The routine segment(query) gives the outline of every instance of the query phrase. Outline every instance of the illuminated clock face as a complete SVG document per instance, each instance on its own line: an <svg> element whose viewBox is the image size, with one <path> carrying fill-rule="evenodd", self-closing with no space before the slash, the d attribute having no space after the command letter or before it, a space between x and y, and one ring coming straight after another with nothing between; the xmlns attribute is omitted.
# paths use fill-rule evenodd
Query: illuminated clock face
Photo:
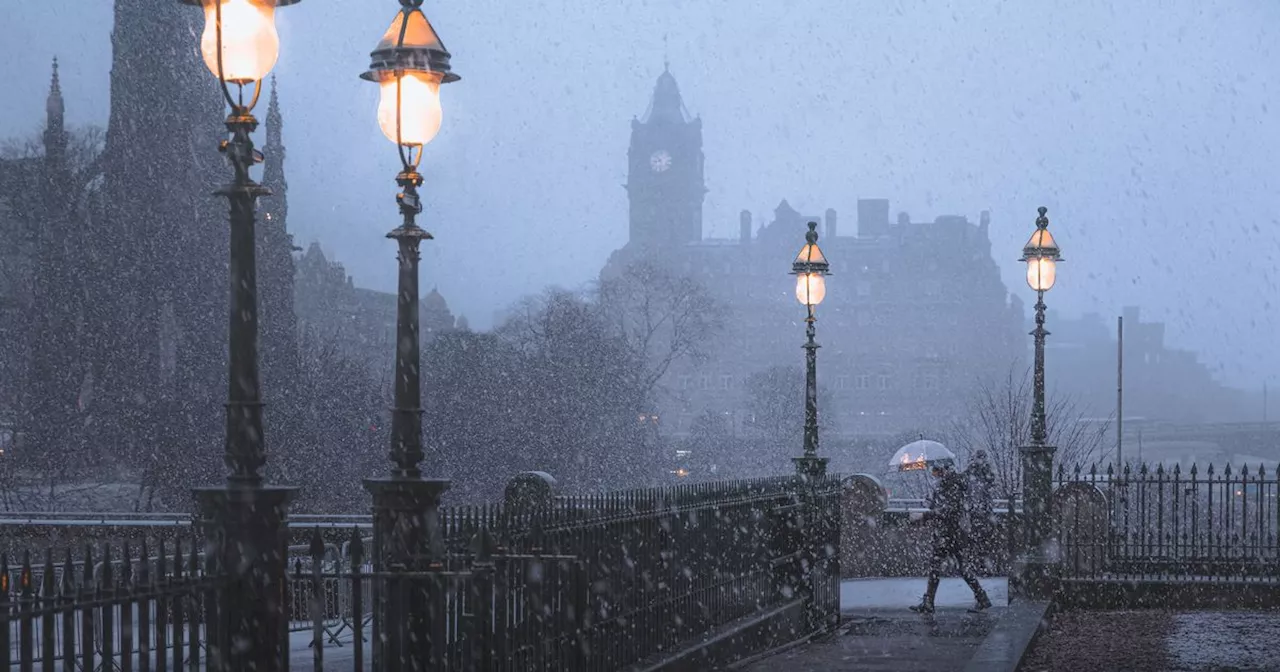
<svg viewBox="0 0 1280 672"><path fill-rule="evenodd" d="M665 150L658 150L651 155L650 161L651 169L655 172L663 172L670 168L672 161L670 154Z"/></svg>

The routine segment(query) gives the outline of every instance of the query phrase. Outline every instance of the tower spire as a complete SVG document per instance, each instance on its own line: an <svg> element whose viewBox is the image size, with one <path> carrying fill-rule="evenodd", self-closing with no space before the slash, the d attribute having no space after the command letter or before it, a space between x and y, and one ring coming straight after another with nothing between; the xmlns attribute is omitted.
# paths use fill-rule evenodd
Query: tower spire
<svg viewBox="0 0 1280 672"><path fill-rule="evenodd" d="M65 120L65 106L61 92L58 61L56 55L52 62L52 71L50 88L46 103L46 130L44 136L46 155L52 158L60 157L66 146Z"/></svg>
<svg viewBox="0 0 1280 672"><path fill-rule="evenodd" d="M274 72L271 77L271 85L268 109L266 120L266 133L267 137L266 142L267 147L277 146L282 148L282 119L279 108L276 77Z"/></svg>
<svg viewBox="0 0 1280 672"><path fill-rule="evenodd" d="M669 64L664 62L664 70L657 80L649 107L642 121L646 123L653 121L672 123L689 123L691 118L684 106L678 86L674 77L669 70Z"/></svg>
<svg viewBox="0 0 1280 672"><path fill-rule="evenodd" d="M61 96L58 59L55 55L52 60L52 71L50 91L50 102L56 99L59 106L62 103Z"/></svg>
<svg viewBox="0 0 1280 672"><path fill-rule="evenodd" d="M256 230L258 250L257 264L259 281L261 363L264 388L273 394L286 395L296 382L296 371L293 366L297 356L296 321L294 310L294 280L293 239L288 230L287 182L284 167L286 152L283 142L283 116L280 108L276 78L273 74L266 118L262 185L271 191L258 201L260 223Z"/></svg>

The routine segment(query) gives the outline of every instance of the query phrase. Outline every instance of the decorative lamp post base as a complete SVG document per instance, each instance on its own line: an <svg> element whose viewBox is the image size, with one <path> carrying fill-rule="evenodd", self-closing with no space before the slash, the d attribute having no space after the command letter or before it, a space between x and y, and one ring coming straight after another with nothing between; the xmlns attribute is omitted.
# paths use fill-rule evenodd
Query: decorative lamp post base
<svg viewBox="0 0 1280 672"><path fill-rule="evenodd" d="M417 573L444 569L445 553L438 509L442 496L452 482L445 479L389 478L364 479L364 488L371 493L373 505L373 558L375 572L397 571ZM374 612L372 637L374 669L390 671L435 669L444 640L443 620L430 618L434 599L443 599L443 594L433 586L430 575L418 574L418 578L399 585L400 595L389 595L381 582L374 582L371 595ZM402 633L415 633L406 639Z"/></svg>
<svg viewBox="0 0 1280 672"><path fill-rule="evenodd" d="M1016 561L1011 577L1016 583L1012 592L1029 599L1048 599L1056 588L1061 569L1057 555L1052 506L1052 465L1056 447L1035 443L1020 448L1023 485L1023 509L1024 541L1023 552Z"/></svg>
<svg viewBox="0 0 1280 672"><path fill-rule="evenodd" d="M1010 574L1010 596L1028 600L1040 601L1052 599L1056 593L1059 586L1061 575L1061 564L1041 556L1022 556L1014 561Z"/></svg>
<svg viewBox="0 0 1280 672"><path fill-rule="evenodd" d="M299 490L291 487L264 486L247 488L223 487L198 488L193 490L201 517L199 523L205 535L207 558L214 566L215 575L225 576L229 584L220 588L219 607L226 616L225 631L209 633L210 669L256 669L266 671L286 669L287 607L283 602L287 572L287 508Z"/></svg>
<svg viewBox="0 0 1280 672"><path fill-rule="evenodd" d="M452 481L445 479L416 479L372 478L364 480L364 487L371 495L373 504L374 548L372 556L384 571L390 567L401 566L411 570L421 570L431 563L426 558L439 562L444 556L443 539L439 529L438 509L443 493L449 489ZM380 542L388 544L383 548L376 547Z"/></svg>
<svg viewBox="0 0 1280 672"><path fill-rule="evenodd" d="M827 472L827 465L830 458L811 456L791 458L795 466L797 475L806 480L816 480L825 476Z"/></svg>

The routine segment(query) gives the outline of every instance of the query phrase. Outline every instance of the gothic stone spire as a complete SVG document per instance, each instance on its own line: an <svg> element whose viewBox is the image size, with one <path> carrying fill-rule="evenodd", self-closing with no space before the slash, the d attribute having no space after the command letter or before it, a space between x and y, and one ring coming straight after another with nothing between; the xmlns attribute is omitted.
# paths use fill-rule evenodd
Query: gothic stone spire
<svg viewBox="0 0 1280 672"><path fill-rule="evenodd" d="M283 142L283 120L280 108L276 79L273 74L266 116L263 171L263 184L271 193L258 200L259 220L257 229L258 265L263 393L268 401L285 399L291 392L297 373L293 364L297 358L297 325L295 311L295 269L293 239L288 230L287 182L284 170L286 152ZM275 445L283 445L274 439Z"/></svg>
<svg viewBox="0 0 1280 672"><path fill-rule="evenodd" d="M65 106L61 92L57 58L55 56L52 63L52 72L50 88L46 103L46 113L47 117L44 137L46 156L53 160L61 159L65 152L67 141L67 135L65 129Z"/></svg>

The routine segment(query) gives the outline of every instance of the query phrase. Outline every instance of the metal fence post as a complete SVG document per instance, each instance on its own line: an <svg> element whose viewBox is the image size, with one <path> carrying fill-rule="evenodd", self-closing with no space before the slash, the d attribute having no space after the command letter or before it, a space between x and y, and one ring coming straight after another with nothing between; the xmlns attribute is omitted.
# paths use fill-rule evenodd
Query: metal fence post
<svg viewBox="0 0 1280 672"><path fill-rule="evenodd" d="M32 581L32 572L29 552L24 552L19 582L19 599L18 603L19 627L19 646L21 666L22 670L31 670L34 659L33 642L33 613L35 609Z"/></svg>
<svg viewBox="0 0 1280 672"><path fill-rule="evenodd" d="M41 597L41 607L44 612L41 618L42 624L42 658L46 661L45 665L51 665L55 657L55 641L56 611L58 603L54 580L54 568L51 549L46 549L42 580Z"/></svg>
<svg viewBox="0 0 1280 672"><path fill-rule="evenodd" d="M5 651L6 659L2 662L9 666L11 662L8 657L11 650L10 633L11 611L10 590L11 592L8 558L6 552L0 551L0 651Z"/></svg>
<svg viewBox="0 0 1280 672"><path fill-rule="evenodd" d="M315 527L313 531L309 549L311 560L311 589L309 599L309 615L312 621L312 635L313 661L316 670L323 670L323 622L324 618L322 565L324 553L324 543L319 528Z"/></svg>
<svg viewBox="0 0 1280 672"><path fill-rule="evenodd" d="M473 609L471 630L474 636L471 646L475 670L489 670L494 668L494 640L498 633L493 620L493 610L496 567L493 558L495 543L487 525L482 524L472 540L473 558L471 564L472 582L471 580Z"/></svg>
<svg viewBox="0 0 1280 672"><path fill-rule="evenodd" d="M364 660L364 635L363 582L363 570L364 556L363 545L358 528L353 526L352 531L352 536L348 549L350 560L351 577L352 585L351 592L352 610L352 642L354 663L357 670L363 670Z"/></svg>

